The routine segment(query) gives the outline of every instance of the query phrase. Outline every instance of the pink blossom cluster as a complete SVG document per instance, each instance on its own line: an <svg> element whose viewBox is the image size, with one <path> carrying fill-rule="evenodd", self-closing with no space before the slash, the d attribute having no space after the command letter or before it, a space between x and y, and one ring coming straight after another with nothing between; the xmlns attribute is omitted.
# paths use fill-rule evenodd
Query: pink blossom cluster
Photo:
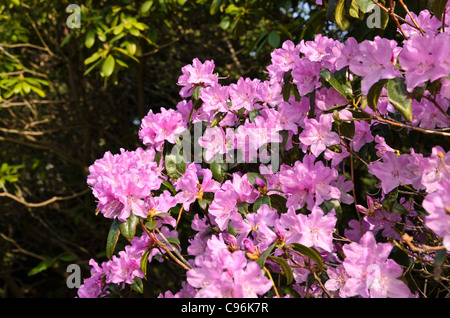
<svg viewBox="0 0 450 318"><path fill-rule="evenodd" d="M319 34L312 41L286 42L272 52L266 80L243 78L229 85L221 85L212 60L203 63L197 59L183 69L178 82L182 99L175 108L155 114L151 111L142 121L139 137L147 148L113 155L108 152L90 167L88 183L98 201L98 209L104 217L126 222L131 212L142 221L153 224L134 237L126 247L101 265L91 259L92 271L78 292L78 297L106 297L112 284L122 289L146 277L140 266L143 255L151 262L162 251L147 233L156 229L166 237L178 237L176 217L183 211L190 216L192 232L188 241L173 245L186 269L186 279L180 289L161 293L160 297L363 297L417 297L417 292L402 279L404 265L391 258L395 246L403 245L402 233L416 237L416 244L435 244L427 256L431 259L437 249L450 247L450 152L437 144L431 146L429 151L413 147L406 149L374 133L378 128L385 128L391 120L412 130L441 132L450 126L449 116L450 34L435 17L426 10L415 17L425 34L403 25L408 37L400 46L396 41L378 37L358 43L353 37L342 43ZM355 95L365 96L381 80L404 78L407 94L424 90L411 101L412 122L401 118L398 108L390 100L384 86L375 107L355 106ZM196 123L203 123L203 134L195 140L205 152L201 162L188 161L176 174L169 172L168 149L180 143L180 136ZM366 194L366 204L355 201L355 187L349 162L356 158L363 165L376 193ZM216 166L213 159L236 155L235 150L242 151L241 162ZM283 278L291 288L291 294L280 294L272 275ZM344 74L345 83L338 85L327 80L324 71ZM275 151L281 158L279 168L266 161ZM354 132L349 135L343 131L349 124ZM343 219L344 210L353 215ZM414 249L409 256L414 259Z"/></svg>

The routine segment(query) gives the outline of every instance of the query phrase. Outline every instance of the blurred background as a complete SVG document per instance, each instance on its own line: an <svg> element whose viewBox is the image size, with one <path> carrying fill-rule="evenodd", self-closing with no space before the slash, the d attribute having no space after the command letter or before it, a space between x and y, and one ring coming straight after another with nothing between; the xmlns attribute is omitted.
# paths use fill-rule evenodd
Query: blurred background
<svg viewBox="0 0 450 318"><path fill-rule="evenodd" d="M380 28L369 28L365 20L368 14L361 13L353 0L333 0L322 6L316 6L315 1L273 0L153 0L82 1L44 0L0 0L0 297L75 297L77 290L66 287L67 265L80 264L83 278L89 276L89 259L94 258L100 262L105 256L106 239L111 221L95 214L96 202L86 183L89 166L107 151L118 153L120 148L133 150L141 146L137 133L141 119L151 109L159 111L160 107L174 108L180 100L177 83L182 68L197 57L202 61L213 59L223 84L233 82L241 76L264 79L272 50L281 46L284 41L291 40L296 44L303 40L311 40L319 33L341 40L348 36L369 40L378 35L395 39L396 27L382 12ZM149 266L151 288L146 289L145 296L154 297L168 289L177 290L179 273L169 266ZM429 1L405 1L410 9L415 12L427 7ZM405 16L400 5L395 10L401 16Z"/></svg>

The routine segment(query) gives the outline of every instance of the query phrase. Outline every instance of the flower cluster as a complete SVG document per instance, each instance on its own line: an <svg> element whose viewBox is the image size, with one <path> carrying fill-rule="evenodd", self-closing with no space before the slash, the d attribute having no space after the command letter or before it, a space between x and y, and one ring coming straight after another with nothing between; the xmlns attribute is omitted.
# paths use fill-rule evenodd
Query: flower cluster
<svg viewBox="0 0 450 318"><path fill-rule="evenodd" d="M79 289L78 297L105 297L115 290L135 285L146 276L145 267L155 259L170 258L186 270L186 279L179 290L162 292L160 297L415 297L419 294L402 279L404 263L398 262L392 255L399 253L411 263L416 260L431 263L437 251L450 248L450 154L439 143L422 147L396 145L387 135L378 135L376 131L390 131L390 123L404 128L404 135L429 133L448 137L449 116L450 34L435 17L425 10L416 19L426 34L404 25L408 38L401 43L379 37L359 43L352 37L343 43L318 34L313 41L286 42L272 53L267 80L242 78L229 85L220 85L213 60L202 62L196 59L184 68L178 82L182 99L175 108L155 114L151 111L142 121L139 136L146 148L113 155L108 152L91 166L88 183L98 201L98 210L104 217L117 220L134 231L123 251L113 254L100 266L92 259L92 274ZM189 242L178 242L179 220L190 220ZM355 165L367 175L358 185L354 184ZM200 148L200 154L191 154L191 146ZM405 232L416 241L402 241ZM357 202L361 196L367 203Z"/></svg>

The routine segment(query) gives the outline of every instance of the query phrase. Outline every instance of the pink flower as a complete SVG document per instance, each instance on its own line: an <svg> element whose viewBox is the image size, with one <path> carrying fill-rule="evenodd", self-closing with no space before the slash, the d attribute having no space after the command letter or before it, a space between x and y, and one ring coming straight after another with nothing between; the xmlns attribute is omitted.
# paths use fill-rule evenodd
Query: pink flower
<svg viewBox="0 0 450 318"><path fill-rule="evenodd" d="M225 144L226 138L224 130L221 127L216 126L212 127L207 127L204 133L198 140L199 145L204 149L204 158L207 162L211 162L217 154L221 155L226 153L228 149L227 149Z"/></svg>
<svg viewBox="0 0 450 318"><path fill-rule="evenodd" d="M296 84L298 90L301 96L304 96L322 85L319 79L319 72L321 66L319 62L310 61L308 58L303 57L297 59L294 65L293 72L292 70L293 83Z"/></svg>
<svg viewBox="0 0 450 318"><path fill-rule="evenodd" d="M295 59L300 55L299 46L294 45L292 41L288 40L283 43L281 48L275 49L271 54L271 60L272 64L267 67L271 81L271 82L275 82L284 83L283 77L285 73L293 69Z"/></svg>
<svg viewBox="0 0 450 318"><path fill-rule="evenodd" d="M107 262L104 262L101 267L93 258L88 262L91 267L90 273L90 277L84 279L83 284L78 288L77 295L80 298L100 298L105 296L109 293L105 289L105 281L104 276L106 272L106 266Z"/></svg>
<svg viewBox="0 0 450 318"><path fill-rule="evenodd" d="M411 16L413 17L415 21L425 33L436 34L438 33L438 29L443 25L435 16L431 14L431 12L425 9L420 12L418 17L414 12L410 12ZM403 31L408 38L410 38L417 35L421 35L420 31L416 28L406 23L401 25ZM406 13L405 20L408 22L412 23L410 15Z"/></svg>
<svg viewBox="0 0 450 318"><path fill-rule="evenodd" d="M178 80L178 85L183 86L180 92L180 97L186 98L192 95L192 89L196 86L206 86L211 85L218 82L218 76L213 74L215 66L214 61L208 60L203 63L202 64L198 58L194 58L192 64L187 65L182 68L182 74Z"/></svg>
<svg viewBox="0 0 450 318"><path fill-rule="evenodd" d="M144 217L148 216L145 204L145 200L150 196L151 191L159 189L163 180L158 165L154 160L155 153L153 149L145 150L139 148L134 151L126 151L122 148L120 154L113 155L106 153L103 159L98 159L89 169L90 173L87 181L92 190L93 195L98 199L98 210L107 218L117 218L122 222L126 221L132 210L135 215Z"/></svg>
<svg viewBox="0 0 450 318"><path fill-rule="evenodd" d="M331 48L331 54L333 54L335 58L335 67L337 71L349 65L351 61L358 52L358 43L355 38L349 37L345 43L337 42L334 47Z"/></svg>
<svg viewBox="0 0 450 318"><path fill-rule="evenodd" d="M314 41L306 41L302 40L299 45L300 47L300 52L304 54L305 57L311 61L316 62L320 62L322 66L328 69L333 72L334 68L335 57L331 53L332 48L334 47L337 41L333 39L326 37L319 33L315 36Z"/></svg>
<svg viewBox="0 0 450 318"><path fill-rule="evenodd" d="M176 136L182 134L187 128L187 127L182 115L173 109L166 110L165 108L161 108L161 112L154 115L152 109L142 120L141 127L139 131L139 137L146 146L154 147L158 151L162 151L163 145L165 141L175 144L176 142Z"/></svg>
<svg viewBox="0 0 450 318"><path fill-rule="evenodd" d="M351 141L350 144L357 153L364 145L373 141L374 141L374 138L371 132L370 128L370 124L369 124L365 121L355 121L355 132L354 137Z"/></svg>
<svg viewBox="0 0 450 318"><path fill-rule="evenodd" d="M341 288L340 292L349 297L354 296L360 296L364 298L391 297L410 297L412 296L407 285L398 279L402 273L401 266L388 258L393 246L389 243L377 243L373 233L369 231L362 236L358 243L351 243L343 247L343 251L346 256L342 264L348 276L343 287Z"/></svg>
<svg viewBox="0 0 450 318"><path fill-rule="evenodd" d="M349 67L352 72L362 77L361 92L366 95L368 92L371 86L381 79L392 79L401 75L399 71L394 65L398 54L399 49L396 42L393 40L389 40L378 36L372 41L364 41L358 45L358 50L357 52L350 61Z"/></svg>
<svg viewBox="0 0 450 318"><path fill-rule="evenodd" d="M320 207L315 205L309 215L299 214L298 216L300 224L302 230L302 234L298 243L302 244L309 247L314 247L329 252L333 252L333 238L332 234L336 224L337 218L336 220L334 209L325 215Z"/></svg>
<svg viewBox="0 0 450 318"><path fill-rule="evenodd" d="M380 181L381 179L383 193L386 194L393 190L395 188L401 185L411 184L412 180L414 177L409 170L405 169L409 163L409 155L403 154L398 157L396 153L392 152L385 152L383 156L383 162L379 161L374 163L369 163L369 173L374 174Z"/></svg>
<svg viewBox="0 0 450 318"><path fill-rule="evenodd" d="M119 284L121 283L128 284L132 284L135 277L143 278L144 276L140 268L140 259L136 259L127 254L125 251L120 251L119 256L113 255L112 259L108 264L108 270L106 278L106 282L109 283Z"/></svg>
<svg viewBox="0 0 450 318"><path fill-rule="evenodd" d="M246 216L247 223L251 226L252 232L252 236L254 239L256 247L258 247L259 251L264 251L269 245L273 243L277 236L273 230L275 223L279 218L277 210L271 208L265 204L263 204L256 213L251 213Z"/></svg>
<svg viewBox="0 0 450 318"><path fill-rule="evenodd" d="M434 104L434 103L423 97L419 103L415 98L412 101L413 121L412 124L423 128L434 129L437 127L440 128L444 128L450 126L450 121ZM449 107L450 103L450 99L443 98L440 94L436 96L436 101L443 111L446 112Z"/></svg>
<svg viewBox="0 0 450 318"><path fill-rule="evenodd" d="M196 163L188 163L185 172L175 183L175 187L176 191L180 191L175 196L176 201L183 204L183 208L187 211L189 211L191 205L194 201L203 197L204 192L215 192L220 188L220 184L216 181L212 179L212 173L209 169L205 169L199 170ZM203 176L203 181L200 183L198 176Z"/></svg>
<svg viewBox="0 0 450 318"><path fill-rule="evenodd" d="M335 145L340 143L339 137L337 133L332 131L332 120L331 116L320 116L319 122L315 118L305 119L305 129L300 133L299 138L300 142L305 146L309 146L312 152L316 157L320 155L328 146ZM307 147L303 147L304 152Z"/></svg>
<svg viewBox="0 0 450 318"><path fill-rule="evenodd" d="M220 190L215 193L214 199L209 207L208 212L215 217L215 221L222 232L228 225L228 221L232 218L233 214L237 213L237 198L235 193L231 190L227 189L228 190Z"/></svg>
<svg viewBox="0 0 450 318"><path fill-rule="evenodd" d="M215 111L225 112L228 111L228 107L227 103L229 100L229 86L223 86L217 83L212 83L211 85L200 89L200 98L203 102L202 107L206 112Z"/></svg>
<svg viewBox="0 0 450 318"><path fill-rule="evenodd" d="M255 104L256 100L255 91L261 80L240 77L237 82L229 85L229 92L231 103L230 109L233 110L238 111L243 108L249 111L260 108L259 104Z"/></svg>
<svg viewBox="0 0 450 318"><path fill-rule="evenodd" d="M427 33L424 35L416 35L405 41L403 49L399 57L399 61L402 67L405 71L405 79L408 92L413 92L415 87L424 86L427 81L433 81L447 76L450 72L450 34L446 33L440 33L437 35Z"/></svg>
<svg viewBox="0 0 450 318"><path fill-rule="evenodd" d="M432 152L430 156L422 158L419 163L419 168L422 174L421 181L422 184L425 188L428 193L431 193L439 189L440 181L444 180L450 182L450 172L448 171L450 166L450 151L446 153L441 146L436 146L432 148ZM444 167L443 162L445 163L446 167ZM442 156L442 161L440 157L440 156Z"/></svg>
<svg viewBox="0 0 450 318"><path fill-rule="evenodd" d="M199 289L195 297L206 298L254 298L265 293L272 288L272 282L266 278L256 262L247 260L243 251L238 251L231 253L224 249L220 249L213 255L207 252L205 255L200 255L195 258L195 267L186 273L188 283L195 288Z"/></svg>
<svg viewBox="0 0 450 318"><path fill-rule="evenodd" d="M439 188L434 192L427 195L424 200L422 204L425 209L428 213L425 219L425 224L435 233L439 236L443 238L443 244L448 251L450 247L450 182L444 180L439 183Z"/></svg>

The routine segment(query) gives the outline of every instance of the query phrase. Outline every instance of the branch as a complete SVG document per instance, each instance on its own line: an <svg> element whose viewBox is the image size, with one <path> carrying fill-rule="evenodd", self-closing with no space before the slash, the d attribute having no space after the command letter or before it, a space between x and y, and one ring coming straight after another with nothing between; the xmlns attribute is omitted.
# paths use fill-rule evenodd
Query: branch
<svg viewBox="0 0 450 318"><path fill-rule="evenodd" d="M8 197L28 207L35 208L44 206L60 200L69 200L85 194L89 191L91 190L89 188L80 192L67 196L62 197L56 196L53 197L45 201L37 203L32 203L28 202L23 199L16 196L8 192L4 192L0 193L0 197Z"/></svg>

